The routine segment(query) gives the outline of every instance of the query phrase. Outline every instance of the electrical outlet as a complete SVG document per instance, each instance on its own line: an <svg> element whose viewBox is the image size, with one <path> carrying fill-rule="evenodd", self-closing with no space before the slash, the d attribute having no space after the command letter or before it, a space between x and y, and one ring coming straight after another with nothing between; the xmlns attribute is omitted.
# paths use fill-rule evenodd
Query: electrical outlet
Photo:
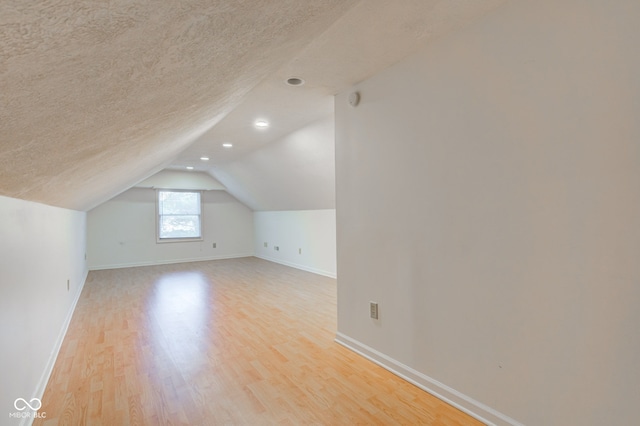
<svg viewBox="0 0 640 426"><path fill-rule="evenodd" d="M370 317L373 319L378 319L379 315L378 307L378 303L374 302L370 302Z"/></svg>
<svg viewBox="0 0 640 426"><path fill-rule="evenodd" d="M213 248L216 248L217 246L218 245L214 242L212 245Z"/></svg>
<svg viewBox="0 0 640 426"><path fill-rule="evenodd" d="M67 289L69 292L70 288L70 281L68 278L67 283Z"/></svg>
<svg viewBox="0 0 640 426"><path fill-rule="evenodd" d="M299 249L299 253L301 256L302 252L302 250L300 247Z"/></svg>

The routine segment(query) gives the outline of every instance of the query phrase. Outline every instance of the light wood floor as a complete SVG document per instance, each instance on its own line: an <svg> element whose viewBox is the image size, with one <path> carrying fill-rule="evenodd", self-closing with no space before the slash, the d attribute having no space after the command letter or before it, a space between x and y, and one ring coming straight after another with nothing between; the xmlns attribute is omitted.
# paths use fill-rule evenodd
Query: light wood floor
<svg viewBox="0 0 640 426"><path fill-rule="evenodd" d="M42 400L46 419L35 420L34 425L352 425L394 424L477 425L477 421L334 342L336 327L336 280L253 258L238 259L90 272Z"/></svg>

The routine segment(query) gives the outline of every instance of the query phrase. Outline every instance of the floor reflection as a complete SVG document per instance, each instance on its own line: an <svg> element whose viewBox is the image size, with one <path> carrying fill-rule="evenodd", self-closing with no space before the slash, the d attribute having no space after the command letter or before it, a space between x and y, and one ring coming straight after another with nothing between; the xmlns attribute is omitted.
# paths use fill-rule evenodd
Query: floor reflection
<svg viewBox="0 0 640 426"><path fill-rule="evenodd" d="M205 276L197 272L178 272L163 275L155 284L152 296L150 300L148 314L150 318L154 351L163 351L170 359L171 364L180 369L183 374L196 372L202 363L206 363L206 347L210 309L210 286Z"/></svg>

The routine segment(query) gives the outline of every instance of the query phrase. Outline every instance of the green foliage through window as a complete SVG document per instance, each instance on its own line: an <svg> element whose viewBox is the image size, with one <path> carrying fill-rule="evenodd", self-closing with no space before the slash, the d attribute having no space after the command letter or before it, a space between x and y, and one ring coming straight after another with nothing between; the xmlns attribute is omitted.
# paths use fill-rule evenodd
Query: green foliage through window
<svg viewBox="0 0 640 426"><path fill-rule="evenodd" d="M180 239L189 238L202 238L201 227L201 196L200 192L175 191L161 190L158 193L158 211L159 219L158 224L159 228L158 235L160 240Z"/></svg>

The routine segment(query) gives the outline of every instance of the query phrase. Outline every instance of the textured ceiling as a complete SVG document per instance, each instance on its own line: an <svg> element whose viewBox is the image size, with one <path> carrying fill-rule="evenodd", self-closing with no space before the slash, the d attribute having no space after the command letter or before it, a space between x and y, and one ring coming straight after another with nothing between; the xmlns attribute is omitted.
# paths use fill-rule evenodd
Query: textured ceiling
<svg viewBox="0 0 640 426"><path fill-rule="evenodd" d="M215 175L215 168L233 161L226 169L249 175L257 157L249 154L332 112L332 95L386 67L428 43L474 20L506 0L313 0L189 0L157 2L146 0L48 0L44 1L2 0L0 4L0 194L85 211L121 192L163 168L197 161L202 154L212 156L212 162L196 167ZM266 115L273 125L268 132L256 133L251 120ZM305 78L307 85L297 88L286 86L282 81L293 74ZM219 145L231 139L235 149L224 151ZM268 185L261 185L262 198L270 197ZM290 182L307 182L290 175ZM284 153L289 165L295 159ZM269 176L252 178L269 182Z"/></svg>
<svg viewBox="0 0 640 426"><path fill-rule="evenodd" d="M166 165L194 139L218 121L244 98L245 94L298 51L354 3L346 0L286 0L204 1L88 0L0 1L0 194L85 211Z"/></svg>

